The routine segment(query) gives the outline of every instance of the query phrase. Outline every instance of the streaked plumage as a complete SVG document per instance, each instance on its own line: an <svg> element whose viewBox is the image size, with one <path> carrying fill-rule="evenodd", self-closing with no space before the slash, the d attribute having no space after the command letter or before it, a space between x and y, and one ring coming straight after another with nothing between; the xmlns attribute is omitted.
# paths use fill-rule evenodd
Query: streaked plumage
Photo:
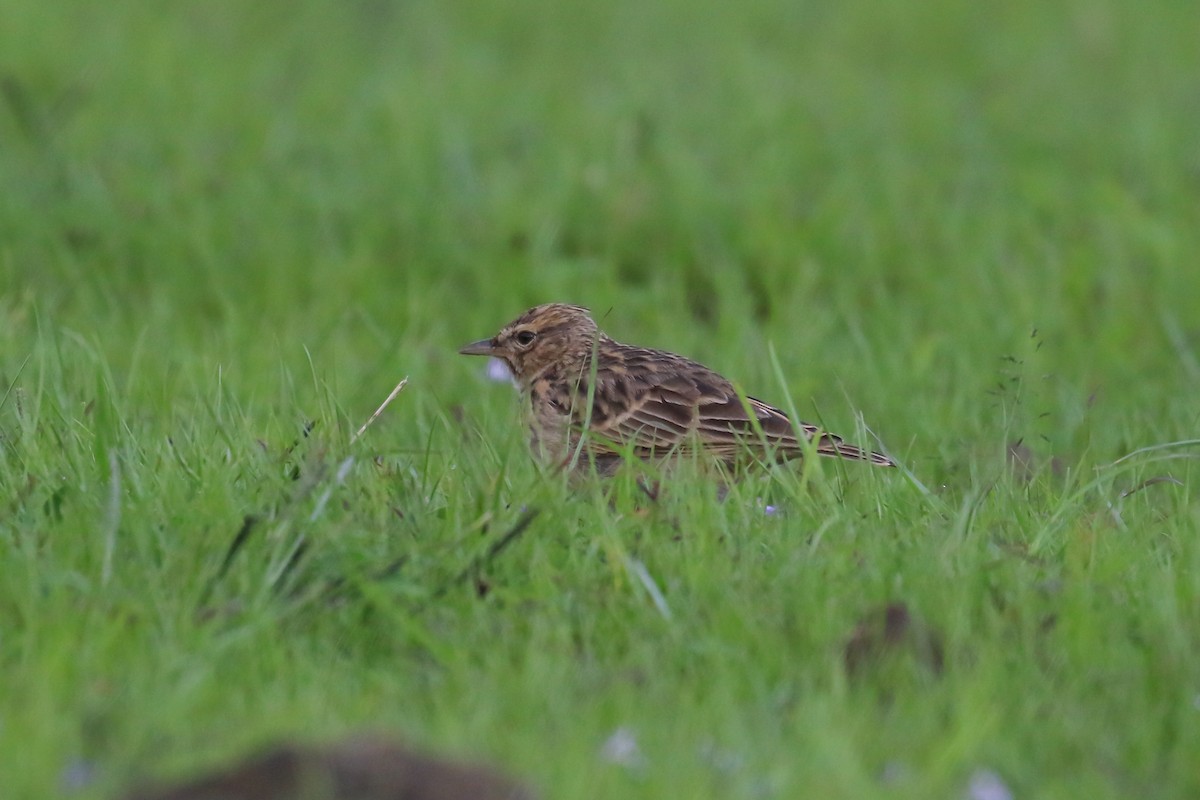
<svg viewBox="0 0 1200 800"><path fill-rule="evenodd" d="M805 422L794 425L782 411L752 397L740 398L730 381L703 365L674 353L618 343L599 330L586 308L556 303L534 307L500 330L494 337L463 346L459 353L501 358L511 371L527 405L533 453L552 466L567 466L574 460L582 431L588 431L577 466L586 469L590 459L601 474L612 474L626 451L649 461L691 452L696 447L732 467L748 457L788 459L802 456L805 449L796 436L799 429L818 454L866 461L879 466L896 466L887 456L843 443L841 439Z"/></svg>

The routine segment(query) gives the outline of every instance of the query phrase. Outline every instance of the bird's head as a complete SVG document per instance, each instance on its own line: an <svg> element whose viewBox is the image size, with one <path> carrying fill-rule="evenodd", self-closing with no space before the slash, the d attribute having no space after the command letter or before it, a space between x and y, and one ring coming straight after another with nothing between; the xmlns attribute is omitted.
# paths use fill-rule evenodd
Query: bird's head
<svg viewBox="0 0 1200 800"><path fill-rule="evenodd" d="M459 350L460 354L493 356L504 361L522 388L528 388L537 377L554 365L571 369L586 363L601 334L588 309L578 306L556 303L533 307L502 328L495 336L468 344Z"/></svg>

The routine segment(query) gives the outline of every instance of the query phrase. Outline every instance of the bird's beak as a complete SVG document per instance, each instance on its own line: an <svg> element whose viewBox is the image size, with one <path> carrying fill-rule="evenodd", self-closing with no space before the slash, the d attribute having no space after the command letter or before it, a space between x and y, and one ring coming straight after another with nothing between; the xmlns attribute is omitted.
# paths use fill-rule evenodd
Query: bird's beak
<svg viewBox="0 0 1200 800"><path fill-rule="evenodd" d="M458 352L464 355L477 355L488 356L492 355L494 351L494 347L491 339L484 339L466 345L460 348Z"/></svg>

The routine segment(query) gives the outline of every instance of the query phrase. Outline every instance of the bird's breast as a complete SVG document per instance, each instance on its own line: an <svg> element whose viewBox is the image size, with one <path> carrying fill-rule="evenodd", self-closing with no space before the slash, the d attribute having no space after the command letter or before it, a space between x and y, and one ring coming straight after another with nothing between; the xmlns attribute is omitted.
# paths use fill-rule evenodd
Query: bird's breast
<svg viewBox="0 0 1200 800"><path fill-rule="evenodd" d="M570 447L570 407L559 394L553 384L547 381L538 381L530 388L526 413L528 423L530 447L535 456L547 463L557 463L566 457Z"/></svg>

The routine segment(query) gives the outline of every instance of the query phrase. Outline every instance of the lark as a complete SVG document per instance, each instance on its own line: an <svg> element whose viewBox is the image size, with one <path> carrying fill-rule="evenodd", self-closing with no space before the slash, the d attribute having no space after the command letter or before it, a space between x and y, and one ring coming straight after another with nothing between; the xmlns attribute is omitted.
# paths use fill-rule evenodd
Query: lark
<svg viewBox="0 0 1200 800"><path fill-rule="evenodd" d="M703 452L732 469L753 461L796 459L809 450L821 455L864 461L877 466L896 466L888 456L851 445L809 423L792 421L784 412L760 400L739 393L728 379L699 363L678 354L619 343L600 330L586 307L556 303L533 307L501 329L495 336L468 344L459 350L460 354L492 356L508 365L528 411L531 449L548 466L585 470L592 464L600 475L612 475L629 455L652 463Z"/></svg>

